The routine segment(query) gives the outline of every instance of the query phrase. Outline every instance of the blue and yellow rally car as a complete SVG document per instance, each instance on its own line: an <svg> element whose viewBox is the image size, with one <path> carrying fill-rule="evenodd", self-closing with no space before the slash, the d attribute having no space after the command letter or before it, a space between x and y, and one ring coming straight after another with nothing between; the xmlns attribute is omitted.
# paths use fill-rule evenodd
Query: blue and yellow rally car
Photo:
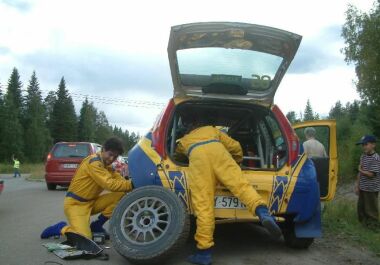
<svg viewBox="0 0 380 265"><path fill-rule="evenodd" d="M169 60L174 88L174 95L156 121L152 129L129 153L129 172L136 189L124 197L115 209L110 225L110 232L113 245L118 252L132 262L149 263L162 259L177 249L188 238L190 219L192 214L191 195L187 182L188 166L187 157L176 154L176 143L186 130L185 117L197 113L208 118L210 125L218 127L240 143L243 151L242 173L266 201L271 212L282 227L285 244L295 248L308 248L315 238L321 236L321 211L320 202L333 199L337 181L337 167L336 128L335 121L321 120L299 124L292 127L280 109L273 102L274 95L301 42L302 36L270 27L240 23L217 22L187 24L172 27L168 47ZM250 214L242 203L220 184L215 195L215 214L217 223L234 222L258 222L258 218ZM327 157L309 157L299 152L304 137L302 130L307 127L313 127L317 132L316 137L324 146L327 151Z"/></svg>

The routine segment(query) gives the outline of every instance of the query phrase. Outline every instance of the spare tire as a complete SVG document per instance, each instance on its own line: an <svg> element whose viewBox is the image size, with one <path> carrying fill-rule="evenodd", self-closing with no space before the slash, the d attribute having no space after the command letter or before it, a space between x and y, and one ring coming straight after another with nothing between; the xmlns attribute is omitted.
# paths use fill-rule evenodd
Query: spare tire
<svg viewBox="0 0 380 265"><path fill-rule="evenodd" d="M174 192L159 186L146 186L137 189L130 193L122 199L114 210L110 223L110 234L112 243L117 252L133 263L146 264L159 263L173 253L185 243L188 237L189 231L189 216L183 203Z"/></svg>

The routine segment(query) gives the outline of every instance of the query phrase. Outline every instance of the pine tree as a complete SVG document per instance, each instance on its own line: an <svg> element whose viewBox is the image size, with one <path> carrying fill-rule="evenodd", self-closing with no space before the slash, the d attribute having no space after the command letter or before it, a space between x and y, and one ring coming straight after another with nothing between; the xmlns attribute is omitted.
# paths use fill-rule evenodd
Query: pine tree
<svg viewBox="0 0 380 265"><path fill-rule="evenodd" d="M96 142L100 144L103 144L108 138L112 136L112 128L109 124L106 116L104 112L102 111L101 111L97 114L96 119L96 123L95 142Z"/></svg>
<svg viewBox="0 0 380 265"><path fill-rule="evenodd" d="M3 128L2 132L2 136L0 140L1 160L5 161L5 160L9 161L13 154L19 158L23 159L23 155L22 151L23 147L23 136L22 127L19 120L18 110L14 102L14 95L12 94L12 90L8 90L4 98L3 115L3 121L2 126Z"/></svg>
<svg viewBox="0 0 380 265"><path fill-rule="evenodd" d="M3 96L2 87L0 83L0 142L1 144L1 139L3 139L3 135L4 121L4 100ZM1 150L0 148L0 161L3 161L5 157L4 157L2 148Z"/></svg>
<svg viewBox="0 0 380 265"><path fill-rule="evenodd" d="M43 105L44 105L45 111L45 118L47 126L51 133L51 118L53 110L54 105L57 99L56 96L56 92L54 91L49 91L47 96L45 97Z"/></svg>
<svg viewBox="0 0 380 265"><path fill-rule="evenodd" d="M66 89L64 77L62 77L57 92L56 91L57 99L53 106L53 110L51 114L50 126L51 128L51 134L54 142L65 141L75 141L77 138L77 117L75 111L74 105L71 97Z"/></svg>
<svg viewBox="0 0 380 265"><path fill-rule="evenodd" d="M46 154L48 147L49 143L51 142L50 135L45 122L45 110L42 101L41 93L39 88L39 84L35 72L33 72L27 90L26 102L25 121L25 135L24 139L29 139L25 142L24 149L24 153L28 159L32 162L37 162L42 161Z"/></svg>
<svg viewBox="0 0 380 265"><path fill-rule="evenodd" d="M96 129L96 125L97 111L96 109L91 102L89 102L87 98L86 98L82 105L80 112L79 122L78 127L78 137L80 141L86 141L93 142L95 139Z"/></svg>
<svg viewBox="0 0 380 265"><path fill-rule="evenodd" d="M296 123L301 121L297 118L297 114L293 111L289 111L286 115L287 118L291 124L295 124Z"/></svg>
<svg viewBox="0 0 380 265"><path fill-rule="evenodd" d="M307 100L307 102L304 112L303 117L303 121L309 121L314 120L316 119L311 105L310 102L310 100Z"/></svg>
<svg viewBox="0 0 380 265"><path fill-rule="evenodd" d="M359 116L360 110L360 102L357 100L356 100L352 103L347 103L346 108L346 109L348 112L348 114L352 122L356 121Z"/></svg>
<svg viewBox="0 0 380 265"><path fill-rule="evenodd" d="M22 82L20 80L20 76L17 69L13 68L11 75L8 81L8 86L7 90L9 95L12 97L9 99L13 101L13 105L16 109L20 118L23 102L21 90L22 86Z"/></svg>
<svg viewBox="0 0 380 265"><path fill-rule="evenodd" d="M337 101L334 107L332 107L329 113L329 119L338 119L342 118L345 114L345 111L340 101Z"/></svg>
<svg viewBox="0 0 380 265"><path fill-rule="evenodd" d="M130 150L134 145L136 145L140 138L140 135L133 132L130 135L129 139L130 139L129 141L130 145L128 149L126 150Z"/></svg>
<svg viewBox="0 0 380 265"><path fill-rule="evenodd" d="M1 82L0 84L0 107L3 106L4 101L2 87Z"/></svg>

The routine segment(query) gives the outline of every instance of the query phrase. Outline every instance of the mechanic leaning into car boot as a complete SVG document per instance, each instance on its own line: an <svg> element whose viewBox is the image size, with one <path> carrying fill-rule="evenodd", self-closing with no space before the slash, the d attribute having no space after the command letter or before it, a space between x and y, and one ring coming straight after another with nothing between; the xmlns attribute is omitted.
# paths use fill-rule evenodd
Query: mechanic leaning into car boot
<svg viewBox="0 0 380 265"><path fill-rule="evenodd" d="M194 116L201 117L205 115L194 115L191 121L183 121L189 124L188 134L178 140L176 152L189 156L189 171L188 180L193 208L196 219L196 227L195 239L197 243L197 253L188 257L189 263L205 265L211 264L211 249L214 244L213 235L215 226L214 207L214 196L217 182L221 183L232 192L232 194L241 200L251 212L257 215L262 225L275 237L281 236L281 231L273 216L271 216L265 203L261 197L248 181L243 176L239 165L242 160L242 150L240 144L225 133L212 126L202 126L208 122L194 120Z"/></svg>
<svg viewBox="0 0 380 265"><path fill-rule="evenodd" d="M69 225L65 222L60 222L45 229L41 234L41 238L48 238L54 236L64 235L67 232L71 232L78 233L91 239L93 232L105 233L103 226L106 221L111 217L113 210L125 193L131 190L133 186L131 180L126 180L117 172L112 169L112 164L118 156L123 153L123 145L120 139L114 137L107 140L103 146L101 152L91 155L84 159L76 171L68 189L64 202L64 211L68 221ZM90 216L100 213L97 220L90 224ZM99 194L105 190L112 192L100 195Z"/></svg>

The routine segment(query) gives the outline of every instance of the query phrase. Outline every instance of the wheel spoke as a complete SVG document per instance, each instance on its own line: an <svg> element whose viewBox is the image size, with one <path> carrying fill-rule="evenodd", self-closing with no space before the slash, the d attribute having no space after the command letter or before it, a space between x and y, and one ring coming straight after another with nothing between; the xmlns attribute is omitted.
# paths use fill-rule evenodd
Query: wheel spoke
<svg viewBox="0 0 380 265"><path fill-rule="evenodd" d="M133 228L133 223L131 223L126 225L123 227L127 228L132 226Z"/></svg>
<svg viewBox="0 0 380 265"><path fill-rule="evenodd" d="M134 228L127 234L130 235L136 231L138 230L135 228Z"/></svg>
<svg viewBox="0 0 380 265"><path fill-rule="evenodd" d="M151 235L153 240L157 239L156 238L156 236L155 236L153 231L150 230L148 231L150 235Z"/></svg>
<svg viewBox="0 0 380 265"><path fill-rule="evenodd" d="M138 203L134 204L131 208L132 209L130 209L134 216L140 209L140 207Z"/></svg>
<svg viewBox="0 0 380 265"><path fill-rule="evenodd" d="M165 231L163 230L158 226L157 225L153 228L158 230L162 233Z"/></svg>
<svg viewBox="0 0 380 265"><path fill-rule="evenodd" d="M165 207L167 207L163 204L161 205L157 208L156 209L157 213L161 208Z"/></svg>
<svg viewBox="0 0 380 265"><path fill-rule="evenodd" d="M134 239L138 240L139 239L141 234L143 234L142 230L141 232L140 230L137 234L136 238Z"/></svg>
<svg viewBox="0 0 380 265"><path fill-rule="evenodd" d="M152 202L150 207L154 209L155 209L155 205L157 202L157 200L156 199L152 199Z"/></svg>

